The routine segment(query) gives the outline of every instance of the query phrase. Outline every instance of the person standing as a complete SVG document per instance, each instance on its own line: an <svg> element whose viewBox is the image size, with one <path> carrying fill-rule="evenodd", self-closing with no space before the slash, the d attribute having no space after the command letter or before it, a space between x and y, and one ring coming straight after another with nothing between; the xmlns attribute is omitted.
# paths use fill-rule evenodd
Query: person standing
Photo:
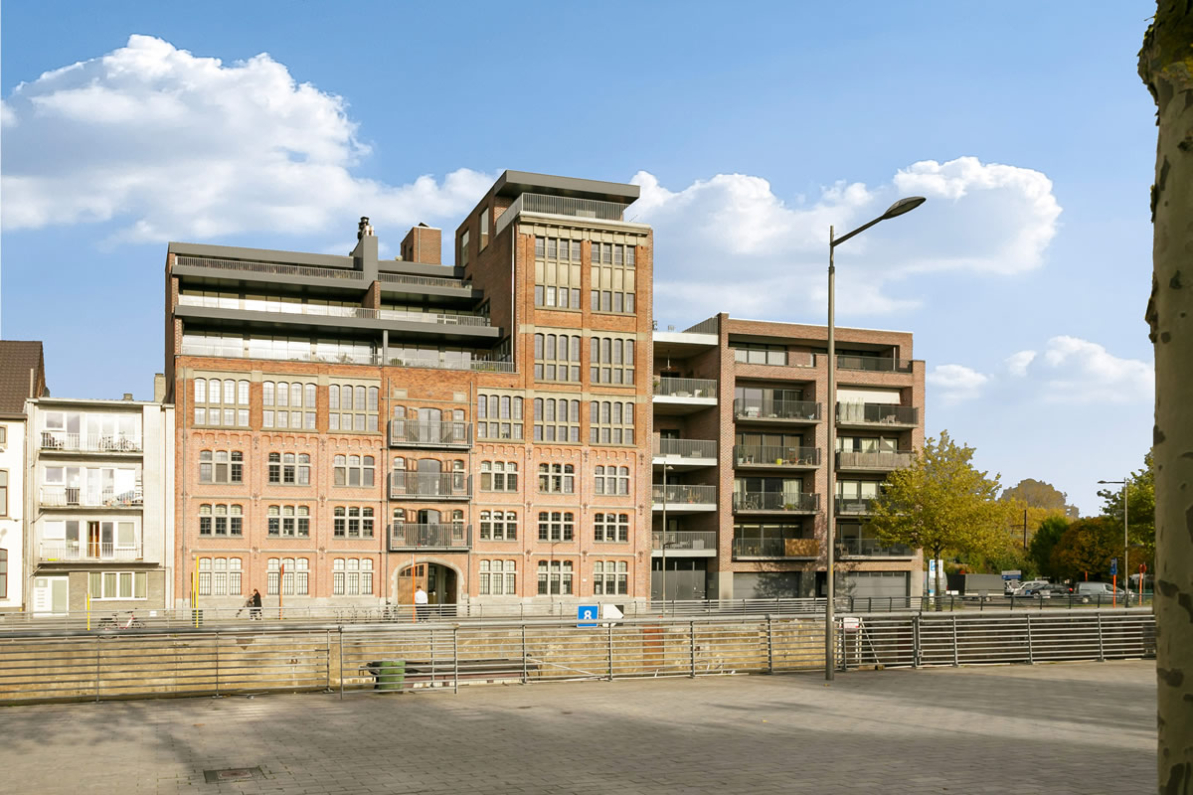
<svg viewBox="0 0 1193 795"><path fill-rule="evenodd" d="M262 620L262 598L258 590L254 588L250 601L250 618L257 620Z"/></svg>
<svg viewBox="0 0 1193 795"><path fill-rule="evenodd" d="M416 609L417 619L420 621L426 620L429 612L429 600L428 595L422 587L418 586L415 593L414 598Z"/></svg>

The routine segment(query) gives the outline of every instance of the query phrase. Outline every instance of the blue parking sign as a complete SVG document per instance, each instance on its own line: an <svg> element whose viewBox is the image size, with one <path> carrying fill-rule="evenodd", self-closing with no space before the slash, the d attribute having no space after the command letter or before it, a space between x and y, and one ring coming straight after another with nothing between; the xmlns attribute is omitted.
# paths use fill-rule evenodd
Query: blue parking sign
<svg viewBox="0 0 1193 795"><path fill-rule="evenodd" d="M1111 576L1116 576L1118 572L1118 565L1117 558L1112 558L1111 562L1110 571Z"/></svg>
<svg viewBox="0 0 1193 795"><path fill-rule="evenodd" d="M583 628L597 627L596 621L599 617L599 605L580 605L578 608L578 627Z"/></svg>

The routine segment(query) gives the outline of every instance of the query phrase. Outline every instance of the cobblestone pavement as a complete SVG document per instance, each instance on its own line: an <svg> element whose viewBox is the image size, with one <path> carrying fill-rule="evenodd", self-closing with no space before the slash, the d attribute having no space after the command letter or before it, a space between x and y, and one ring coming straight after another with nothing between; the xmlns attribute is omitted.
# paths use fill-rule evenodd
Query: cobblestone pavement
<svg viewBox="0 0 1193 795"><path fill-rule="evenodd" d="M1154 666L1150 661L1078 664L848 673L829 686L816 674L477 687L435 694L333 696L316 694L12 707L0 709L0 793L289 793L707 793L998 793L1063 795L1154 792ZM261 779L205 784L204 770L260 766Z"/></svg>

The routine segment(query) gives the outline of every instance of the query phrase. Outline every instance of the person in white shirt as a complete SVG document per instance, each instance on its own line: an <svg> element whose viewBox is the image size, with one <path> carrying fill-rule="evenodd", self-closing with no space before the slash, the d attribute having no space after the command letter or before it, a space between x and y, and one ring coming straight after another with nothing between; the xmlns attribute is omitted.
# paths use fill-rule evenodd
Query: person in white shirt
<svg viewBox="0 0 1193 795"><path fill-rule="evenodd" d="M414 600L416 607L416 613L419 621L426 620L429 610L429 599L427 594L421 586L418 586L414 596Z"/></svg>

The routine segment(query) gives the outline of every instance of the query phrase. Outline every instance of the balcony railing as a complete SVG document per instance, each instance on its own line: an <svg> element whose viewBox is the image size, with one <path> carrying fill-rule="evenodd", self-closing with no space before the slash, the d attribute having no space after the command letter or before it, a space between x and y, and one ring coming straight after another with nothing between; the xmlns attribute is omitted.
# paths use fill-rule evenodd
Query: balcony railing
<svg viewBox="0 0 1193 795"><path fill-rule="evenodd" d="M665 533L657 531L652 533L652 549L657 550L663 550L664 534L667 551L678 550L716 550L716 531L669 531Z"/></svg>
<svg viewBox="0 0 1193 795"><path fill-rule="evenodd" d="M719 321L717 317L712 317L694 325L684 331L684 333L707 334L719 334Z"/></svg>
<svg viewBox="0 0 1193 795"><path fill-rule="evenodd" d="M733 448L736 466L817 466L820 462L819 449L815 447L755 445L738 445Z"/></svg>
<svg viewBox="0 0 1193 795"><path fill-rule="evenodd" d="M297 361L342 364L379 365L383 363L381 352L376 351L367 353L359 352L333 351L321 352L248 348L239 340L232 344L214 345L183 340L181 355L280 361ZM394 366L481 372L514 373L516 369L513 362L501 360L475 359L450 359L415 356L399 356L391 354L385 363Z"/></svg>
<svg viewBox="0 0 1193 795"><path fill-rule="evenodd" d="M734 401L734 416L739 419L748 419L815 421L820 419L821 411L821 404L815 401L738 399Z"/></svg>
<svg viewBox="0 0 1193 795"><path fill-rule="evenodd" d="M917 425L918 421L918 409L914 407L884 404L864 403L837 403L837 424Z"/></svg>
<svg viewBox="0 0 1193 795"><path fill-rule="evenodd" d="M280 275L338 279L353 281L363 281L363 272L349 269L284 264L187 256L177 255L174 263L178 266L234 271L244 271L275 275Z"/></svg>
<svg viewBox="0 0 1193 795"><path fill-rule="evenodd" d="M855 537L853 538L838 538L836 545L837 554L841 557L911 557L914 553L911 548L903 545L883 546L875 538Z"/></svg>
<svg viewBox="0 0 1193 795"><path fill-rule="evenodd" d="M655 447L654 455L658 457L668 457L684 459L715 459L717 455L717 442L713 440L702 440L659 438Z"/></svg>
<svg viewBox="0 0 1193 795"><path fill-rule="evenodd" d="M653 394L657 396L688 398L717 398L717 381L713 379L702 379L662 377L654 379Z"/></svg>
<svg viewBox="0 0 1193 795"><path fill-rule="evenodd" d="M53 431L44 431L41 437L41 449L49 451L119 453L141 453L142 443L138 437L121 434L84 434Z"/></svg>
<svg viewBox="0 0 1193 795"><path fill-rule="evenodd" d="M762 492L738 492L733 495L733 510L739 512L797 512L804 513L817 511L819 507L819 495L806 493Z"/></svg>
<svg viewBox="0 0 1193 795"><path fill-rule="evenodd" d="M814 558L818 556L819 548L818 540L811 538L793 538L763 535L762 536L738 537L733 538L733 558L742 558L760 557L767 558Z"/></svg>
<svg viewBox="0 0 1193 795"><path fill-rule="evenodd" d="M88 543L67 541L55 543L41 543L39 550L39 559L44 562L69 561L135 561L141 559L141 551L135 547L121 547L109 542Z"/></svg>
<svg viewBox="0 0 1193 795"><path fill-rule="evenodd" d="M396 551L426 549L453 549L466 550L472 547L472 526L459 523L450 524L394 524L389 527L389 551Z"/></svg>
<svg viewBox="0 0 1193 795"><path fill-rule="evenodd" d="M837 360L837 369L858 371L912 373L912 361L887 357L873 357L838 355Z"/></svg>
<svg viewBox="0 0 1193 795"><path fill-rule="evenodd" d="M442 473L393 472L390 478L390 499L428 499L435 500L468 499L471 495L471 478L463 473Z"/></svg>
<svg viewBox="0 0 1193 795"><path fill-rule="evenodd" d="M915 456L914 451L841 451L836 454L836 464L839 469L866 469L889 470L904 468L910 466Z"/></svg>
<svg viewBox="0 0 1193 795"><path fill-rule="evenodd" d="M661 484L653 484L652 499L654 504L684 505L693 504L716 504L716 486L708 485L667 484L665 491Z"/></svg>
<svg viewBox="0 0 1193 795"><path fill-rule="evenodd" d="M495 235L500 234L521 212L530 212L614 221L622 221L625 205L611 202L529 193L522 193L498 218L495 225Z"/></svg>
<svg viewBox="0 0 1193 795"><path fill-rule="evenodd" d="M382 271L379 275L379 281L400 284L407 284L420 286L441 287L461 289L471 288L471 284L467 284L461 279L442 277L433 277L410 274L386 273Z"/></svg>
<svg viewBox="0 0 1193 795"><path fill-rule="evenodd" d="M392 320L432 324L483 327L491 326L489 318L483 316L368 308L353 306L341 306L219 297L213 296L179 295L178 302L180 306L194 306L310 316Z"/></svg>
<svg viewBox="0 0 1193 795"><path fill-rule="evenodd" d="M397 419L390 422L390 446L444 446L463 447L470 446L472 442L472 425L462 421L430 421Z"/></svg>
<svg viewBox="0 0 1193 795"><path fill-rule="evenodd" d="M836 510L837 514L846 515L862 515L871 513L875 502L878 501L876 497L861 498L857 497L841 497L839 495L836 499Z"/></svg>
<svg viewBox="0 0 1193 795"><path fill-rule="evenodd" d="M104 508L139 507L143 505L143 494L140 488L118 491L111 489L94 490L75 487L61 487L47 486L40 490L40 505L47 508L88 507Z"/></svg>

